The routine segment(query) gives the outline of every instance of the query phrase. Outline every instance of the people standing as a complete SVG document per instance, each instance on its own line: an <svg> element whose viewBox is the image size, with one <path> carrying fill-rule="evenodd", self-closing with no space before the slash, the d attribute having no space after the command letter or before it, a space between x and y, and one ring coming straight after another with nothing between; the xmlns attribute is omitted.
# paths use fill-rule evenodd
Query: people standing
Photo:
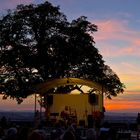
<svg viewBox="0 0 140 140"><path fill-rule="evenodd" d="M137 139L140 140L140 113L138 113L137 118Z"/></svg>

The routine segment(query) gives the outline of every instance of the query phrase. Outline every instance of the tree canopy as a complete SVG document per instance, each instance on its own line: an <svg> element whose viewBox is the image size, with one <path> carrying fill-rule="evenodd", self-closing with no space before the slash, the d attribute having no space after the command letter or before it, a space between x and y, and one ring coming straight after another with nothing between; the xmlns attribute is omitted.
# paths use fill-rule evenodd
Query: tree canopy
<svg viewBox="0 0 140 140"><path fill-rule="evenodd" d="M107 87L108 91L106 93L107 97L115 96L124 90L124 84L120 80L116 73L108 66L105 63L102 57L97 48L95 48L95 42L93 37L94 33L98 30L97 25L93 24L88 21L86 17L82 16L69 22L64 14L60 12L59 7L54 6L48 2L44 2L46 3L35 5L18 5L16 9L9 12L0 19L0 86L0 92L7 96L15 98L19 101L24 98L33 93L32 89L32 85L40 83L46 81L50 79L68 77L73 77L90 79L103 85Z"/></svg>

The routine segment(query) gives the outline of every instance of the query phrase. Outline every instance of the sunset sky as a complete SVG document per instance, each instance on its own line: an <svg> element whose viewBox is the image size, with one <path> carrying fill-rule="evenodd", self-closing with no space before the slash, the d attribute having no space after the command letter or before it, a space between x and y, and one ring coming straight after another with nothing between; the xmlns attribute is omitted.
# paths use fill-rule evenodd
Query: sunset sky
<svg viewBox="0 0 140 140"><path fill-rule="evenodd" d="M60 5L60 11L64 13L70 21L77 18L81 16L86 16L88 20L98 26L98 32L94 33L94 38L96 43L95 47L97 48L105 61L105 64L109 65L116 73L119 77L122 82L126 85L126 88L124 94L121 94L111 100L105 99L105 106L108 112L109 111L140 112L140 52L140 7L139 9L140 4L140 0L49 0L52 4L56 6ZM0 0L0 11L1 15L5 13L6 9L11 9L15 8L17 4L41 3L45 2L42 0ZM10 106L17 110L22 108L26 110L30 109L34 106L31 103L32 98L25 101L22 105L17 107L16 103L12 101L1 101L0 106L0 110L4 109L8 109Z"/></svg>

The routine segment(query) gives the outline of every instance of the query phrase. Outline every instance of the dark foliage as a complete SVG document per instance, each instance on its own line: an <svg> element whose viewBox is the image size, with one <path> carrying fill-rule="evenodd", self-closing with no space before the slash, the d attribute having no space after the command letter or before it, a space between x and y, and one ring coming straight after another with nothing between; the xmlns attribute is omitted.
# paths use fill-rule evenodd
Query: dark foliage
<svg viewBox="0 0 140 140"><path fill-rule="evenodd" d="M108 88L108 92L106 94L110 99L111 95L116 96L118 93L123 92L124 86L121 82L119 78L109 67L105 65L103 60L97 49L94 42L93 33L97 31L97 26L91 23L83 16L76 19L71 22L68 22L65 15L61 13L59 7L54 7L50 2L46 2L38 5L20 5L13 11L8 12L7 15L3 16L0 21L0 88L0 92L3 93L5 98L8 96L15 98L20 102L24 98L33 93L32 89L32 85L54 78L73 77L90 79L102 84Z"/></svg>

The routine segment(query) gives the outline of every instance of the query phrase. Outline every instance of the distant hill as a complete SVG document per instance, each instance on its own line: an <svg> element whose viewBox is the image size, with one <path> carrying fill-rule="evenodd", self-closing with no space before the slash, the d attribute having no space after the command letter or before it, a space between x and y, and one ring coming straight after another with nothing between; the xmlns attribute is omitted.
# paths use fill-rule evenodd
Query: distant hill
<svg viewBox="0 0 140 140"><path fill-rule="evenodd" d="M137 113L124 113L120 112L122 113L114 112L106 112L105 115L105 120L109 121L110 122L116 122L131 123L136 123L136 121Z"/></svg>
<svg viewBox="0 0 140 140"><path fill-rule="evenodd" d="M4 116L8 119L13 120L29 120L29 121L34 119L34 112L32 111L0 111L0 118Z"/></svg>
<svg viewBox="0 0 140 140"><path fill-rule="evenodd" d="M126 113L110 112L105 112L105 120L109 121L110 122L122 122L131 123L135 123L136 121L137 113ZM0 111L0 118L4 116L8 119L13 120L17 120L21 121L23 120L32 121L34 118L34 111ZM43 112L42 115L43 117Z"/></svg>

